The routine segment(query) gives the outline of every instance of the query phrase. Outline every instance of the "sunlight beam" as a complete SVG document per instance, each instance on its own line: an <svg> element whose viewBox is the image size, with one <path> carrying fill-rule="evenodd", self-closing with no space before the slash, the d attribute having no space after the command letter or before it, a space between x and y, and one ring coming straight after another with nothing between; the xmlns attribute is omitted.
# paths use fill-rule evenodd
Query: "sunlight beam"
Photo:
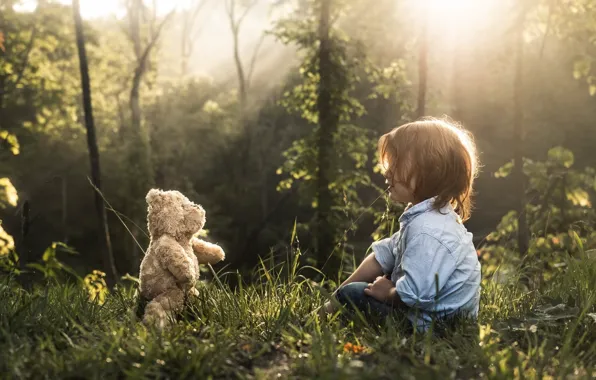
<svg viewBox="0 0 596 380"><path fill-rule="evenodd" d="M113 16L121 19L126 13L122 0L80 0L80 4L81 16L85 19L92 19ZM190 0L157 0L157 14L162 16L176 8L183 9L188 6ZM29 12L34 10L37 5L38 1L32 0L26 0L15 6L16 11ZM57 3L65 5L72 5L72 0L58 0ZM152 2L146 2L146 4L152 6Z"/></svg>
<svg viewBox="0 0 596 380"><path fill-rule="evenodd" d="M415 3L420 12L424 13L432 28L439 28L444 25L453 31L460 33L472 33L487 22L493 16L492 13L496 4L498 4L499 0L422 0Z"/></svg>

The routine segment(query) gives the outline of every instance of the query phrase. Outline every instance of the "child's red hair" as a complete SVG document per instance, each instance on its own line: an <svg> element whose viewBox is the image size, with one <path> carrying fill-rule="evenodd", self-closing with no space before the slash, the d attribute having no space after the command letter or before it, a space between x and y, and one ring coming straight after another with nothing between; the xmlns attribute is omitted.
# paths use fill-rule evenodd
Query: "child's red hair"
<svg viewBox="0 0 596 380"><path fill-rule="evenodd" d="M470 218L471 210L471 197L473 190L473 183L477 173L478 162L475 144L472 135L458 125L446 121L435 119L427 119L403 125L382 136L379 140L378 149L380 162L385 172L403 184L408 186L413 185L413 196L417 202L436 197L434 208L440 209L451 203L457 212L464 221Z"/></svg>

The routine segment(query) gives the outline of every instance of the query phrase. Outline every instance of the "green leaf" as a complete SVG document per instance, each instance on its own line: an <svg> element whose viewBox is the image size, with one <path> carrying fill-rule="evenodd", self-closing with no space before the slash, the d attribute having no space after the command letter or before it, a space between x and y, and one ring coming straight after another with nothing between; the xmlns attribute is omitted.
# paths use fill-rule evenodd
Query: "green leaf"
<svg viewBox="0 0 596 380"><path fill-rule="evenodd" d="M589 59L585 57L582 59L580 59L575 62L574 65L573 75L575 79L579 79L583 77L585 77L589 74L591 66L591 63L587 60Z"/></svg>
<svg viewBox="0 0 596 380"><path fill-rule="evenodd" d="M8 205L15 207L18 201L18 194L15 188L12 184L9 178L3 177L5 178L0 178L0 209L4 208Z"/></svg>
<svg viewBox="0 0 596 380"><path fill-rule="evenodd" d="M506 177L511 174L512 171L514 166L514 162L512 159L511 161L507 163L500 168L494 173L494 177L497 178L502 178Z"/></svg>
<svg viewBox="0 0 596 380"><path fill-rule="evenodd" d="M4 258L9 256L8 255L14 250L14 241L13 237L4 230L0 222L0 257Z"/></svg>
<svg viewBox="0 0 596 380"><path fill-rule="evenodd" d="M28 263L30 264L26 264L26 267L34 269L39 271L43 273L46 273L46 268L40 264L36 263Z"/></svg>
<svg viewBox="0 0 596 380"><path fill-rule="evenodd" d="M576 69L576 70L573 71L573 75L574 79L580 79L582 75L581 72Z"/></svg>
<svg viewBox="0 0 596 380"><path fill-rule="evenodd" d="M13 155L18 155L20 150L20 147L17 139L15 135L8 132L9 131L1 130L0 133L0 140L3 140L4 140L4 143L8 144ZM2 142L0 141L0 145Z"/></svg>
<svg viewBox="0 0 596 380"><path fill-rule="evenodd" d="M295 218L294 224L291 237L291 245L293 245L295 240L296 235L297 219Z"/></svg>
<svg viewBox="0 0 596 380"><path fill-rule="evenodd" d="M78 253L74 248L62 242L55 242L51 244L54 249L61 248L60 251L63 252L73 255L77 255Z"/></svg>
<svg viewBox="0 0 596 380"><path fill-rule="evenodd" d="M588 193L584 190L580 188L569 190L566 191L566 198L570 201L576 206L587 207L591 207L591 204Z"/></svg>
<svg viewBox="0 0 596 380"><path fill-rule="evenodd" d="M574 157L573 153L569 150L562 147L554 147L548 151L548 156L549 160L553 161L560 164L566 168L570 168L574 162Z"/></svg>
<svg viewBox="0 0 596 380"><path fill-rule="evenodd" d="M584 248L583 243L576 231L572 230L571 233L572 236L579 249L582 254L584 253Z"/></svg>
<svg viewBox="0 0 596 380"><path fill-rule="evenodd" d="M46 263L55 258L55 247L52 245L45 250L42 256L42 260Z"/></svg>

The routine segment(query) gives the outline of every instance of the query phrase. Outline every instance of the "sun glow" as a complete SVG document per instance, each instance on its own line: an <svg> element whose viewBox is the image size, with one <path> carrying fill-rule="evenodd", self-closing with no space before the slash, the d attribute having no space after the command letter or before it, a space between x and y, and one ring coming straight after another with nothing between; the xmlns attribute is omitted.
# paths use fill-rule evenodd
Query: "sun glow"
<svg viewBox="0 0 596 380"><path fill-rule="evenodd" d="M495 14L499 5L502 7L503 0L422 0L416 2L416 6L426 19L432 29L440 30L444 33L462 36L481 32L481 30L489 25L491 20L494 20Z"/></svg>
<svg viewBox="0 0 596 380"><path fill-rule="evenodd" d="M122 0L80 0L80 8L82 17L86 19L101 18L113 16L120 18L124 16L126 11ZM175 8L182 9L188 6L190 0L155 0L158 15L164 15ZM26 0L14 7L19 11L33 11L37 5L38 1L34 0ZM57 3L68 5L72 5L72 0L58 0Z"/></svg>
<svg viewBox="0 0 596 380"><path fill-rule="evenodd" d="M459 11L474 7L475 5L484 2L481 0L426 0L427 6L434 9L448 12L455 11Z"/></svg>
<svg viewBox="0 0 596 380"><path fill-rule="evenodd" d="M427 20L433 25L446 25L453 29L468 32L473 32L475 28L484 24L486 20L492 17L495 5L499 4L499 0L422 0L417 3L421 10L426 13Z"/></svg>

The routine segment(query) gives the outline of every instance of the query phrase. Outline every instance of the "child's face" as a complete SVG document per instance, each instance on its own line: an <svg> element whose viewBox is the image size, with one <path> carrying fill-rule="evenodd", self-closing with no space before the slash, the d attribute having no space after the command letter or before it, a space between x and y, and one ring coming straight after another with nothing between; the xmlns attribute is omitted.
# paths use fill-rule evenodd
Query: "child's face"
<svg viewBox="0 0 596 380"><path fill-rule="evenodd" d="M390 169L384 175L386 179L386 183L389 187L390 199L395 202L400 203L414 203L415 201L413 193L414 179L411 180L409 185L404 184Z"/></svg>

